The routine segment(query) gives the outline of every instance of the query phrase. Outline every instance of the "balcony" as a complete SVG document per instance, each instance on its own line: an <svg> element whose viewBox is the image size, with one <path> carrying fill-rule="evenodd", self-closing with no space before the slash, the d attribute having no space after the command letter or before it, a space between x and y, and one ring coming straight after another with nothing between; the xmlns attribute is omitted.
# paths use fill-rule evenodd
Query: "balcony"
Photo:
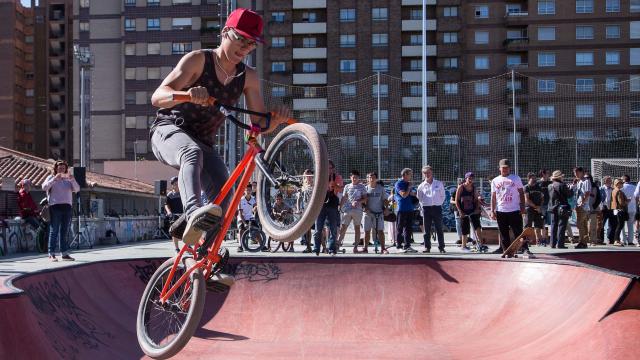
<svg viewBox="0 0 640 360"><path fill-rule="evenodd" d="M302 98L300 99L293 99L293 110L327 110L327 98Z"/></svg>
<svg viewBox="0 0 640 360"><path fill-rule="evenodd" d="M305 85L314 84L318 85L323 84L327 84L327 73L293 73L293 85Z"/></svg>
<svg viewBox="0 0 640 360"><path fill-rule="evenodd" d="M313 126L320 135L326 135L328 131L328 124L326 123L312 123L309 125Z"/></svg>
<svg viewBox="0 0 640 360"><path fill-rule="evenodd" d="M506 26L511 26L526 25L528 22L529 14L528 12L520 11L514 11L507 13L504 18Z"/></svg>
<svg viewBox="0 0 640 360"><path fill-rule="evenodd" d="M404 6L422 6L422 0L402 0L401 5ZM426 3L426 5L436 5L436 0L427 0Z"/></svg>
<svg viewBox="0 0 640 360"><path fill-rule="evenodd" d="M503 45L507 51L522 51L527 49L529 44L529 38L527 37L522 37L520 38L511 38L506 39L503 41Z"/></svg>
<svg viewBox="0 0 640 360"><path fill-rule="evenodd" d="M327 59L327 48L293 48L293 59Z"/></svg>
<svg viewBox="0 0 640 360"><path fill-rule="evenodd" d="M507 64L505 67L505 69L509 71L513 69L514 70L524 70L528 69L528 63L520 63L516 64Z"/></svg>
<svg viewBox="0 0 640 360"><path fill-rule="evenodd" d="M422 31L422 20L402 20L402 31ZM436 31L437 21L433 19L428 19L427 22L427 31Z"/></svg>
<svg viewBox="0 0 640 360"><path fill-rule="evenodd" d="M419 71L403 71L402 74L402 81L405 82L421 82L422 80L422 71L418 70ZM429 82L433 82L437 81L437 73L434 71L427 71L427 81Z"/></svg>
<svg viewBox="0 0 640 360"><path fill-rule="evenodd" d="M421 134L422 132L422 123L420 122L403 122L402 125L402 133L416 133ZM430 133L436 133L437 131L437 123L435 122L431 122L427 121L427 132Z"/></svg>
<svg viewBox="0 0 640 360"><path fill-rule="evenodd" d="M293 23L293 34L326 34L326 25L325 21L320 23Z"/></svg>
<svg viewBox="0 0 640 360"><path fill-rule="evenodd" d="M414 97L402 97L402 107L405 108L421 108L422 106L422 98L421 96L418 96ZM427 99L427 107L431 108L435 108L437 105L437 97L433 96L428 96Z"/></svg>
<svg viewBox="0 0 640 360"><path fill-rule="evenodd" d="M408 46L402 46L402 56L405 57L421 57L422 55L422 45L410 45ZM427 50L427 56L437 56L437 46L435 45L428 45L426 46Z"/></svg>
<svg viewBox="0 0 640 360"><path fill-rule="evenodd" d="M293 0L293 9L314 9L325 8L327 7L326 3L326 0Z"/></svg>

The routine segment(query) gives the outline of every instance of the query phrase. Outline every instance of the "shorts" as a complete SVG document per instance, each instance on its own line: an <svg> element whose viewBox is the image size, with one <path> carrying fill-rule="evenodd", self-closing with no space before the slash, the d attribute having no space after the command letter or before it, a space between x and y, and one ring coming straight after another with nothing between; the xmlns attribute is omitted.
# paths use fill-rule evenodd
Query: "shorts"
<svg viewBox="0 0 640 360"><path fill-rule="evenodd" d="M351 209L344 212L343 211L342 221L342 225L344 225L348 226L353 219L354 225L355 226L360 226L362 222L363 212L362 210L358 209Z"/></svg>
<svg viewBox="0 0 640 360"><path fill-rule="evenodd" d="M551 224L551 218L552 212L548 210L548 205L543 205L541 209L541 212L544 220L544 224L550 226Z"/></svg>
<svg viewBox="0 0 640 360"><path fill-rule="evenodd" d="M369 231L375 226L377 230L382 231L384 230L384 225L383 214L381 213L377 214L377 223L376 220L376 214L369 212L368 212L364 214L364 231Z"/></svg>
<svg viewBox="0 0 640 360"><path fill-rule="evenodd" d="M469 235L470 233L470 225L473 224L474 229L478 230L481 229L480 216L480 214L472 214L468 216L466 216L461 218L461 225L462 235Z"/></svg>
<svg viewBox="0 0 640 360"><path fill-rule="evenodd" d="M526 212L526 227L530 227L533 225L534 228L543 229L545 224L544 219L542 214L536 211L531 209L527 209Z"/></svg>

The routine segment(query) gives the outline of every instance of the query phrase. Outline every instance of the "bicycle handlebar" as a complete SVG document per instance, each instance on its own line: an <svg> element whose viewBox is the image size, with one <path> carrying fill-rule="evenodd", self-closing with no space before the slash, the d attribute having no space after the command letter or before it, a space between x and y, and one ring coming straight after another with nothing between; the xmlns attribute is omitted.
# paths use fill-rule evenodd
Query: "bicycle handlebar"
<svg viewBox="0 0 640 360"><path fill-rule="evenodd" d="M266 127L260 127L260 131L266 131L270 126L271 117L276 115L272 112L263 113L240 108L228 105L223 105L215 98L210 96L207 102L208 106L215 107L234 123L238 126L246 130L251 130L253 127L246 124L238 120L228 111L231 110L247 114L265 118L267 121ZM181 102L191 102L191 97L187 91L180 91L172 93L172 101ZM297 120L289 117L286 122L290 125L297 123ZM259 126L256 124L252 123L253 126Z"/></svg>

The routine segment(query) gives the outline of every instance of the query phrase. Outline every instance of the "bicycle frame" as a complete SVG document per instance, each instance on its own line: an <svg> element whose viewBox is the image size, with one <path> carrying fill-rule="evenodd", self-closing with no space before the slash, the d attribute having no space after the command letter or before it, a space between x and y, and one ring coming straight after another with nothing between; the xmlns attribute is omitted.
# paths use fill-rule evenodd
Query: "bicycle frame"
<svg viewBox="0 0 640 360"><path fill-rule="evenodd" d="M196 269L204 268L204 279L208 278L213 266L221 260L219 253L220 248L235 215L235 210L238 206L243 195L241 191L236 191L233 196L222 221L222 225L215 236L215 240L210 246L207 256L200 260L193 266L187 270L171 288L168 287L185 252L190 252L196 259L198 247L203 246L205 240L201 239L198 246L194 248L184 245L177 255L160 295L160 301L164 304ZM213 201L217 205L221 205L224 200L232 189L233 185L239 180L238 189L244 189L249 182L256 166L256 157L264 151L258 143L257 138L263 129L253 123L247 131L246 143L249 148L224 185ZM237 111L258 116L269 117L272 114L265 114L237 108L224 106ZM186 101L190 100L189 95L180 94L173 99ZM237 120L233 116L225 115L237 124ZM295 119L288 119L289 124L295 123ZM215 99L209 98L212 105L216 103Z"/></svg>

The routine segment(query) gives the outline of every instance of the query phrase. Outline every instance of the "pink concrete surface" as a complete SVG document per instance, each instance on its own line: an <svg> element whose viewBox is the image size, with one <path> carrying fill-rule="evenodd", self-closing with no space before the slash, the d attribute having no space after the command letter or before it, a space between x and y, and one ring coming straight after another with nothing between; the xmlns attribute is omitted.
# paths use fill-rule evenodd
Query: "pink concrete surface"
<svg viewBox="0 0 640 360"><path fill-rule="evenodd" d="M384 259L312 258L278 258L247 260L233 265L237 282L228 294L208 293L201 327L177 358L182 359L579 359L637 359L640 331L640 288L636 279L581 266L540 262L425 258ZM138 260L97 263L27 276L14 282L15 287L26 290L21 296L0 297L0 359L125 359L144 358L135 337L135 316L144 281L161 261Z"/></svg>
<svg viewBox="0 0 640 360"><path fill-rule="evenodd" d="M585 251L583 252L561 253L555 253L554 255L561 258L572 260L609 269L640 276L640 251Z"/></svg>

